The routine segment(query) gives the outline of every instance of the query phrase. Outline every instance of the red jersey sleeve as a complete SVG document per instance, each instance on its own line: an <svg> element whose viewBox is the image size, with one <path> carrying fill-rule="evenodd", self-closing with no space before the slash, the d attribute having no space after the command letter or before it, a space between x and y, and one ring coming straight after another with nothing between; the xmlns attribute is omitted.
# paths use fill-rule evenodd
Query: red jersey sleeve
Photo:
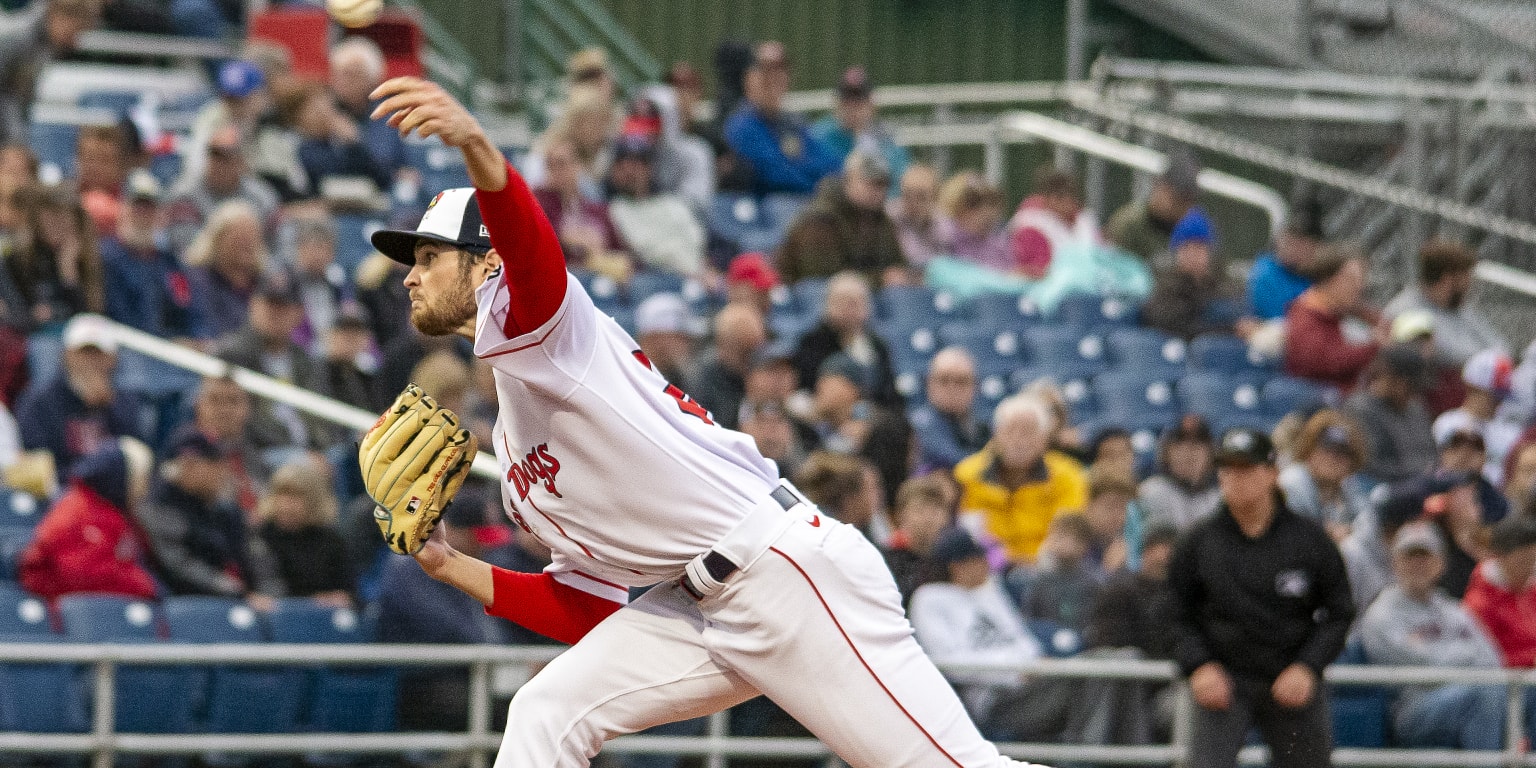
<svg viewBox="0 0 1536 768"><path fill-rule="evenodd" d="M593 628L624 605L557 582L549 573L530 574L511 571L493 566L493 603L484 609L490 615L506 619L560 642L574 644Z"/></svg>
<svg viewBox="0 0 1536 768"><path fill-rule="evenodd" d="M476 190L476 196L481 215L493 246L501 256L503 288L509 293L510 301L503 331L509 340L537 329L555 315L563 301L567 283L565 262L556 233L521 175L508 162L506 187L499 191Z"/></svg>

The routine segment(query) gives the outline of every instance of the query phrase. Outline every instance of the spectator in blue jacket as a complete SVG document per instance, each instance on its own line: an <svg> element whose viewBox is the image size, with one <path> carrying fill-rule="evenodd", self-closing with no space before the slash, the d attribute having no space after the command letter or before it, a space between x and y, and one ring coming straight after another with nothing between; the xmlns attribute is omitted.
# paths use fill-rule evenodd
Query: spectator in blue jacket
<svg viewBox="0 0 1536 768"><path fill-rule="evenodd" d="M942 349L931 361L927 376L926 403L911 409L909 419L918 442L918 472L937 470L951 471L964 458L981 450L991 437L990 425L975 416L974 405L977 385L975 363L971 355L959 346Z"/></svg>
<svg viewBox="0 0 1536 768"><path fill-rule="evenodd" d="M164 232L158 225L161 186L147 170L139 169L130 174L127 183L127 201L115 233L101 239L101 250L105 275L106 311L110 319L163 338L194 338L200 335L200 313L186 273L169 248Z"/></svg>
<svg viewBox="0 0 1536 768"><path fill-rule="evenodd" d="M911 159L906 149L898 144L886 126L877 120L872 96L873 86L864 66L853 66L845 69L837 84L834 112L817 121L811 128L811 134L842 159L846 158L855 148L863 148L884 156L891 179L901 179ZM893 185L891 195L896 191Z"/></svg>
<svg viewBox="0 0 1536 768"><path fill-rule="evenodd" d="M782 102L789 89L789 66L783 45L775 40L759 43L754 52L753 62L745 77L745 99L727 119L724 132L727 143L751 173L753 191L761 193L778 192L811 193L822 178L837 171L841 165L839 156L815 137L799 117L783 110Z"/></svg>
<svg viewBox="0 0 1536 768"><path fill-rule="evenodd" d="M342 112L353 121L361 138L361 144L372 157L374 163L394 176L407 167L405 144L399 132L387 125L385 118L374 119L371 114L376 102L369 95L387 77L387 62L378 45L366 37L354 35L343 38L330 52L330 88Z"/></svg>
<svg viewBox="0 0 1536 768"><path fill-rule="evenodd" d="M15 410L23 448L27 450L43 449L52 454L58 476L67 477L74 462L121 436L139 437L137 401L112 387L112 376L117 364L117 343L106 320L99 315L83 314L70 319L63 333L63 364L59 373L50 380L35 382L21 397Z"/></svg>
<svg viewBox="0 0 1536 768"><path fill-rule="evenodd" d="M1324 239L1320 206L1314 198L1294 205L1281 232L1277 236L1274 249L1258 255L1249 275L1248 296L1253 313L1261 320L1273 320L1283 318L1291 303L1313 284L1312 278L1308 276L1318 248Z"/></svg>

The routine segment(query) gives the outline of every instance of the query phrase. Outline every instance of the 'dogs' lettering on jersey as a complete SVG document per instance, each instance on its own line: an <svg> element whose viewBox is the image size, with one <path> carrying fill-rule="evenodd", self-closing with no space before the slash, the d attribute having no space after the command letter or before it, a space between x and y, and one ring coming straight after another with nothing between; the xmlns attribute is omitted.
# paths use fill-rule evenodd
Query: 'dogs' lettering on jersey
<svg viewBox="0 0 1536 768"><path fill-rule="evenodd" d="M515 485L520 500L526 500L533 485L541 483L546 491L558 498L563 498L556 486L556 477L561 467L560 463L550 452L547 443L542 443L528 451L521 461L512 464L507 474L507 480Z"/></svg>

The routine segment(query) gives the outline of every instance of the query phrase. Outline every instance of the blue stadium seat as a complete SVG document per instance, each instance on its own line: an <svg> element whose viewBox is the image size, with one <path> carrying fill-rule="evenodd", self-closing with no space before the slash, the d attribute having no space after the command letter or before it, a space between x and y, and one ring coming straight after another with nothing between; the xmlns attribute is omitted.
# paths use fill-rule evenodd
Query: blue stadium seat
<svg viewBox="0 0 1536 768"><path fill-rule="evenodd" d="M294 731L300 722L305 680L302 670L267 667L215 667L205 678L201 721L204 731L222 733L281 733ZM164 606L171 641L185 643L260 643L265 641L262 623L258 615L242 602L231 599L193 596L168 598ZM228 764L237 761L221 759L216 761ZM263 702L259 707L250 706L253 701Z"/></svg>
<svg viewBox="0 0 1536 768"><path fill-rule="evenodd" d="M876 296L876 315L889 321L923 318L946 319L960 317L962 305L954 295L946 291L937 291L922 285L894 285L882 288Z"/></svg>
<svg viewBox="0 0 1536 768"><path fill-rule="evenodd" d="M739 251L751 251L772 252L782 239L783 231L770 220L761 201L748 194L740 193L717 193L711 201L706 217L706 223L710 231L723 239L736 243Z"/></svg>
<svg viewBox="0 0 1536 768"><path fill-rule="evenodd" d="M30 494L12 489L0 488L0 527L35 527L47 511L46 505Z"/></svg>
<svg viewBox="0 0 1536 768"><path fill-rule="evenodd" d="M795 342L805 333L815 326L821 320L815 313L797 313L791 309L774 306L771 311L767 321L768 328L773 338Z"/></svg>
<svg viewBox="0 0 1536 768"><path fill-rule="evenodd" d="M76 144L78 133L78 127L71 124L34 122L30 126L30 147L36 153L40 165L45 166L51 165L59 171L64 178L72 178L75 173Z"/></svg>
<svg viewBox="0 0 1536 768"><path fill-rule="evenodd" d="M1148 328L1118 328L1107 334L1106 341L1112 358L1120 370L1134 370L1143 372L1148 376L1172 380L1182 376L1186 369L1187 346L1184 341L1157 330Z"/></svg>
<svg viewBox="0 0 1536 768"><path fill-rule="evenodd" d="M1019 392L1038 380L1050 380L1060 389L1069 408L1069 420L1073 425L1093 420L1098 414L1099 409L1093 388L1091 377L1086 375L1063 375L1059 368L1048 365L1027 365L1014 370L1009 378L1011 392Z"/></svg>
<svg viewBox="0 0 1536 768"><path fill-rule="evenodd" d="M1241 339L1227 334L1207 333L1199 336L1190 343L1188 354L1188 366L1193 371L1212 371L1241 376L1248 380L1273 377L1274 367L1264 363L1251 354L1247 346Z"/></svg>
<svg viewBox="0 0 1536 768"><path fill-rule="evenodd" d="M930 324L920 324L910 325L887 323L878 323L873 327L874 333L887 343L894 358L913 360L920 359L925 365L940 348L940 340L938 328Z"/></svg>
<svg viewBox="0 0 1536 768"><path fill-rule="evenodd" d="M1071 326L1042 326L1027 328L1022 333L1023 346L1031 363L1047 371L1059 381L1080 378L1092 378L1106 370L1108 366L1104 337L1093 331Z"/></svg>
<svg viewBox="0 0 1536 768"><path fill-rule="evenodd" d="M809 314L818 318L822 315L828 290L828 282L826 278L813 278L800 279L789 288L793 302L801 315Z"/></svg>
<svg viewBox="0 0 1536 768"><path fill-rule="evenodd" d="M1029 297L1016 294L1002 293L983 293L972 298L966 303L965 312L979 322L1003 325L1016 328L1024 324L1037 323L1043 319L1040 309Z"/></svg>
<svg viewBox="0 0 1536 768"><path fill-rule="evenodd" d="M1019 334L1009 327L976 322L978 323L952 323L941 327L939 331L941 346L957 346L969 352L976 361L978 368L1008 376L1021 365Z"/></svg>
<svg viewBox="0 0 1536 768"><path fill-rule="evenodd" d="M151 173L161 184L164 188L169 189L181 175L183 167L183 159L180 154L172 152L155 155L151 158L149 169Z"/></svg>
<svg viewBox="0 0 1536 768"><path fill-rule="evenodd" d="M1126 416L1141 413L1162 415L1171 421L1184 411L1173 381L1147 375L1145 371L1121 368L1100 375L1094 381L1094 388L1103 416Z"/></svg>
<svg viewBox="0 0 1536 768"><path fill-rule="evenodd" d="M1139 305L1119 297L1077 293L1068 295L1062 299L1052 316L1056 322L1079 327L1104 329L1120 326L1133 326L1137 324L1140 312Z"/></svg>
<svg viewBox="0 0 1536 768"><path fill-rule="evenodd" d="M197 676L188 668L164 666L127 666L116 671L116 728L123 733L185 733L192 729ZM103 595L70 595L59 599L58 606L66 638L78 642L113 643L146 643L159 641L162 617L152 604L126 597Z"/></svg>
<svg viewBox="0 0 1536 768"><path fill-rule="evenodd" d="M1047 656L1054 658L1063 658L1072 656L1082 649L1083 642L1082 637L1077 631L1046 619L1029 618L1027 622L1028 628L1034 636Z"/></svg>
<svg viewBox="0 0 1536 768"><path fill-rule="evenodd" d="M1292 412L1318 407L1327 404L1330 392L1325 388L1313 382L1293 377L1281 376L1273 379L1263 385L1261 394L1265 409L1271 415L1278 419Z"/></svg>
<svg viewBox="0 0 1536 768"><path fill-rule="evenodd" d="M761 203L764 214L772 226L781 231L786 232L796 219L812 202L814 196L792 193L771 193L764 196Z"/></svg>
<svg viewBox="0 0 1536 768"><path fill-rule="evenodd" d="M358 266L375 251L369 239L374 231L384 228L386 223L375 217L344 213L339 213L334 215L337 238L334 263L341 267L350 284Z"/></svg>
<svg viewBox="0 0 1536 768"><path fill-rule="evenodd" d="M631 278L627 286L629 304L636 307L648 297L657 293L672 293L682 295L686 281L685 277L673 273L647 270L636 272Z"/></svg>
<svg viewBox="0 0 1536 768"><path fill-rule="evenodd" d="M70 665L46 664L0 664L0 731L41 733L84 732L88 726L84 695L77 679L77 670ZM57 642L63 638L53 632L46 605L39 599L12 585L0 585L0 642Z"/></svg>
<svg viewBox="0 0 1536 768"><path fill-rule="evenodd" d="M35 529L29 526L0 526L0 580L9 581L16 581L22 553L31 542L35 533Z"/></svg>
<svg viewBox="0 0 1536 768"><path fill-rule="evenodd" d="M395 707L398 672L392 669L337 667L316 669L312 677L307 719L310 729L327 732L379 732L391 730L395 727ZM353 610L329 608L304 599L283 599L269 617L273 641L281 643L364 643L373 640L370 624Z"/></svg>
<svg viewBox="0 0 1536 768"><path fill-rule="evenodd" d="M133 108L143 97L143 93L128 91L89 91L81 94L78 101L79 106L86 109L105 109L116 115L123 115Z"/></svg>
<svg viewBox="0 0 1536 768"><path fill-rule="evenodd" d="M1268 418L1264 412L1259 387L1227 372L1202 371L1189 374L1178 382L1178 391L1187 409L1203 416L1219 431L1221 423L1230 422L1253 426Z"/></svg>
<svg viewBox="0 0 1536 768"><path fill-rule="evenodd" d="M1352 748L1381 748L1386 746L1391 721L1390 714L1396 690L1385 686L1353 685L1331 685L1329 689L1329 702L1336 746ZM1358 639L1352 639L1334 664L1361 665L1369 663L1362 644Z"/></svg>
<svg viewBox="0 0 1536 768"><path fill-rule="evenodd" d="M609 277L584 269L572 269L572 272L592 299L595 306L604 312L624 305L621 287Z"/></svg>

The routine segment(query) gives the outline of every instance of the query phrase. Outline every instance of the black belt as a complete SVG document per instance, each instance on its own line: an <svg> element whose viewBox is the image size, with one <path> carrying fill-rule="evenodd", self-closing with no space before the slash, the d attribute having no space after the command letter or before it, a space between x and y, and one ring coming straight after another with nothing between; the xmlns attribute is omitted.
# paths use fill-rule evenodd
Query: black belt
<svg viewBox="0 0 1536 768"><path fill-rule="evenodd" d="M705 555L702 562L707 573L716 581L724 582L740 568L735 563L718 552L712 550ZM800 503L800 499L783 485L779 485L770 493L770 497L787 512ZM697 600L703 597L685 573L679 582L689 594Z"/></svg>

